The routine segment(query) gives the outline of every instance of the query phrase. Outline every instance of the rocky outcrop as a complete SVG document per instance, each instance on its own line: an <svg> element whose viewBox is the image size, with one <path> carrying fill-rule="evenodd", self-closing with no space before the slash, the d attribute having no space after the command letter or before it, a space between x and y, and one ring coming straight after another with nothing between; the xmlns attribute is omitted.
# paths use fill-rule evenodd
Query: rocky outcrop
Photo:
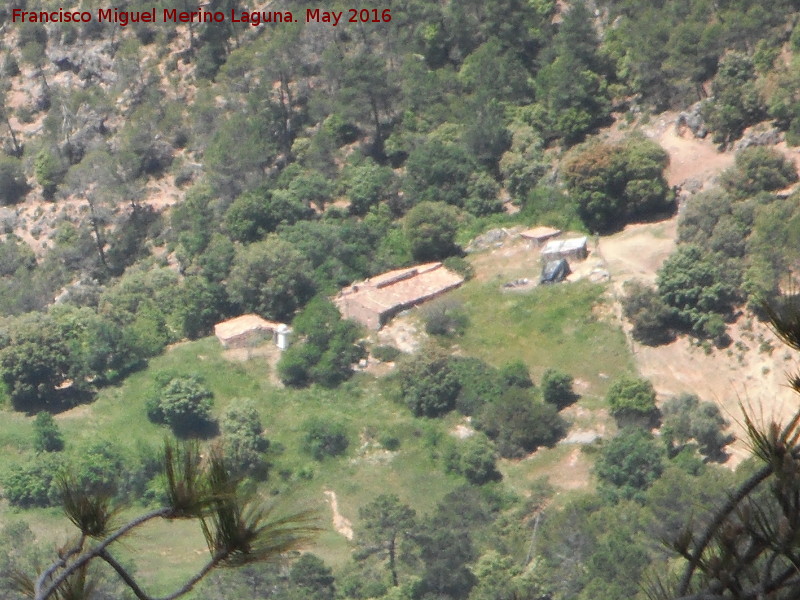
<svg viewBox="0 0 800 600"><path fill-rule="evenodd" d="M757 126L745 131L744 136L733 145L733 150L737 151L754 146L771 146L780 143L783 139L783 134L777 127L771 127L765 128L763 125Z"/></svg>
<svg viewBox="0 0 800 600"><path fill-rule="evenodd" d="M708 131L705 125L701 110L702 103L698 102L690 107L688 111L681 112L676 119L676 130L680 135L684 129L688 129L696 137L703 138L707 135Z"/></svg>

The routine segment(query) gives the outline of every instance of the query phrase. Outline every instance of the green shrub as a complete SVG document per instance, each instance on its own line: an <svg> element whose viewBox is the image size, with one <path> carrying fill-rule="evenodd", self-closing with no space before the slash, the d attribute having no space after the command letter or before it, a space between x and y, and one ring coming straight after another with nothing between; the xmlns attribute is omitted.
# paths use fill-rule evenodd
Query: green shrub
<svg viewBox="0 0 800 600"><path fill-rule="evenodd" d="M472 484L479 485L501 479L501 475L496 468L497 451L494 443L489 440L486 435L480 433L460 441L455 441L446 449L443 456L446 470L463 475Z"/></svg>
<svg viewBox="0 0 800 600"><path fill-rule="evenodd" d="M374 358L382 362L392 362L402 355L402 351L395 347L390 345L380 345L373 348L371 353Z"/></svg>
<svg viewBox="0 0 800 600"><path fill-rule="evenodd" d="M656 394L652 385L648 380L627 376L623 376L612 383L606 397L610 407L611 416L624 421L632 420L644 424L651 424L653 419L657 416L658 412L655 402Z"/></svg>
<svg viewBox="0 0 800 600"><path fill-rule="evenodd" d="M420 354L401 364L397 372L397 378L399 382L403 400L416 416L437 417L451 410L454 406L460 387L457 377L450 368L447 356L434 351Z"/></svg>
<svg viewBox="0 0 800 600"><path fill-rule="evenodd" d="M554 406L533 399L529 391L519 388L511 388L498 400L485 406L476 422L477 427L493 439L501 456L508 458L519 458L541 446L552 446L566 433L566 425Z"/></svg>
<svg viewBox="0 0 800 600"><path fill-rule="evenodd" d="M460 302L447 299L441 299L428 304L421 309L422 318L424 322L426 332L433 335L463 335L469 323L469 319Z"/></svg>
<svg viewBox="0 0 800 600"><path fill-rule="evenodd" d="M544 373L541 382L541 387L543 398L546 402L555 406L559 409L563 408L576 400L577 396L573 390L573 376L552 368L548 368Z"/></svg>
<svg viewBox="0 0 800 600"><path fill-rule="evenodd" d="M34 447L37 452L57 452L63 450L64 446L64 441L60 430L50 413L44 412L37 413L34 423Z"/></svg>
<svg viewBox="0 0 800 600"><path fill-rule="evenodd" d="M56 480L61 468L61 462L54 456L45 458L39 457L33 462L13 468L3 481L3 494L12 506L23 508L54 506L60 503L58 489Z"/></svg>
<svg viewBox="0 0 800 600"><path fill-rule="evenodd" d="M509 387L530 388L534 386L527 366L522 360L516 360L505 364L498 372L504 384Z"/></svg>
<svg viewBox="0 0 800 600"><path fill-rule="evenodd" d="M0 157L0 205L8 205L18 203L28 191L28 186L22 168L21 160L10 157Z"/></svg>
<svg viewBox="0 0 800 600"><path fill-rule="evenodd" d="M601 485L601 492L611 500L630 499L643 500L643 492L661 475L663 468L664 451L655 441L649 432L635 428L624 430L604 446L596 463L595 470Z"/></svg>
<svg viewBox="0 0 800 600"><path fill-rule="evenodd" d="M466 281L470 280L474 277L475 273L474 267L464 258L460 256L452 256L446 258L442 261L444 266L450 270L455 272L462 276Z"/></svg>
<svg viewBox="0 0 800 600"><path fill-rule="evenodd" d="M347 450L349 443L345 427L340 423L319 418L314 418L305 422L303 428L306 432L303 441L303 450L320 461L327 457L337 456L342 454Z"/></svg>
<svg viewBox="0 0 800 600"><path fill-rule="evenodd" d="M152 421L169 425L175 433L183 435L200 432L212 423L211 410L214 404L212 392L204 386L202 380L197 376L178 376L161 383L161 387L147 403L148 416Z"/></svg>

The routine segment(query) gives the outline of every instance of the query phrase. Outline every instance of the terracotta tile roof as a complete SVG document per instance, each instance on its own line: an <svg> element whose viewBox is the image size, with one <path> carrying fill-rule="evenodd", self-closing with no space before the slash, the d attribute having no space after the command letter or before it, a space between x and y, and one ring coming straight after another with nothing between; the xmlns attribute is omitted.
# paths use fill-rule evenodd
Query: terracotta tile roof
<svg viewBox="0 0 800 600"><path fill-rule="evenodd" d="M266 331L273 331L279 327L281 323L269 321L255 314L248 314L230 319L215 325L214 330L215 336L221 340L227 340L248 332L257 330Z"/></svg>

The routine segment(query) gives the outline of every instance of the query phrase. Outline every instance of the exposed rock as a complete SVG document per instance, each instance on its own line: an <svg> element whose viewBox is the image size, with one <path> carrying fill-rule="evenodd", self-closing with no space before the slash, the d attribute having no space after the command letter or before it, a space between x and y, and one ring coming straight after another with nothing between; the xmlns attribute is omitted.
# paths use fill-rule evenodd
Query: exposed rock
<svg viewBox="0 0 800 600"><path fill-rule="evenodd" d="M105 83L112 83L116 78L112 57L111 41L88 47L79 47L57 46L48 50L48 58L62 71L68 70L79 75L84 80Z"/></svg>
<svg viewBox="0 0 800 600"><path fill-rule="evenodd" d="M510 228L498 228L490 230L470 241L465 250L467 253L475 252L487 249L491 247L500 247L508 240L514 239L519 236L520 227Z"/></svg>
<svg viewBox="0 0 800 600"><path fill-rule="evenodd" d="M703 138L707 135L708 131L705 125L701 110L702 103L698 102L690 107L688 111L681 112L676 119L676 131L681 135L683 128L688 128L695 137Z"/></svg>
<svg viewBox="0 0 800 600"><path fill-rule="evenodd" d="M735 143L733 147L734 151L738 151L753 146L771 146L780 143L783 139L783 133L776 127L765 128L756 126L750 130L746 131L742 138Z"/></svg>
<svg viewBox="0 0 800 600"><path fill-rule="evenodd" d="M589 280L593 283L598 283L607 281L610 279L610 275L608 271L604 269L594 269L589 276Z"/></svg>

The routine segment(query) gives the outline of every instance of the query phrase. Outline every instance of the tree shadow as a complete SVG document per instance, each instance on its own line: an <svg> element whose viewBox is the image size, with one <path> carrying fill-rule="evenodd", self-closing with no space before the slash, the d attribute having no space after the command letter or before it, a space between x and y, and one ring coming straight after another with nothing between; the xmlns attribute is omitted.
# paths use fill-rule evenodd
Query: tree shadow
<svg viewBox="0 0 800 600"><path fill-rule="evenodd" d="M54 415L61 414L78 406L93 403L96 397L96 391L92 389L81 389L70 386L62 389L58 389L41 398L12 399L11 404L15 411L22 412L28 416L34 416L41 412L47 412Z"/></svg>
<svg viewBox="0 0 800 600"><path fill-rule="evenodd" d="M197 439L206 440L214 438L220 434L220 430L219 423L215 420L199 420L179 426L173 426L172 429L176 437L182 440Z"/></svg>

